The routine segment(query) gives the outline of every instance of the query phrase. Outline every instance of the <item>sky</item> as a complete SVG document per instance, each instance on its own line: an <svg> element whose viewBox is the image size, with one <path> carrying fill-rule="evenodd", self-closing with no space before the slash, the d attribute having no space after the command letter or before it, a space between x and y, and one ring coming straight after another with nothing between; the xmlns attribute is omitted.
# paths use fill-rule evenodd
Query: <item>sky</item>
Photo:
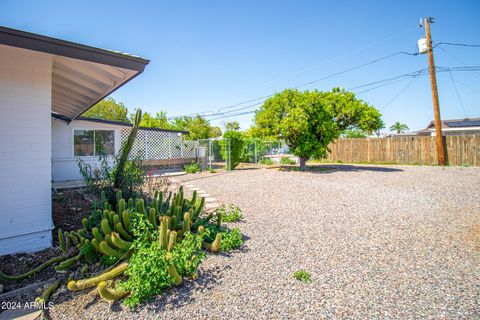
<svg viewBox="0 0 480 320"><path fill-rule="evenodd" d="M435 17L435 23L431 25L433 43L442 42L480 44L480 1L293 1L244 0L240 1L44 1L0 0L0 25L102 48L131 53L151 60L144 73L112 94L113 98L122 102L132 111L136 108L152 113L164 110L169 117L206 112L214 113L223 108L240 104L224 111L245 108L234 113L253 111L259 106L249 106L262 100L241 104L240 103L304 84L400 51L412 53L417 51L417 40L425 36L425 29L418 26L420 17ZM397 121L407 124L412 131L424 128L433 117L433 110L429 76L412 78L362 93L368 87L353 89L357 96L380 110L387 127ZM437 74L441 115L443 119L480 117L480 71L470 72L445 72ZM352 88L428 67L427 55L399 55L301 87L301 90L330 90L334 87ZM434 49L436 66L444 67L480 66L480 48L442 45ZM239 121L243 130L252 125L253 113L228 117L210 116L212 124L222 126L229 121Z"/></svg>

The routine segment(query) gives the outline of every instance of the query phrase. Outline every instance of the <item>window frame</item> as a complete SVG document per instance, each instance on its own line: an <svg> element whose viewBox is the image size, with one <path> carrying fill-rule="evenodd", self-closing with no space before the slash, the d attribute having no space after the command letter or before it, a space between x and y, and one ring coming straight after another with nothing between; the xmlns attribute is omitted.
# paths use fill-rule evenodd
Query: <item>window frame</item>
<svg viewBox="0 0 480 320"><path fill-rule="evenodd" d="M116 133L116 129L112 128L101 128L95 127L91 128L85 127L76 127L71 129L71 153L74 158L79 158L90 159L99 158L97 157L101 156L96 154L95 131L109 131L113 132L113 154L109 154L105 155L108 157L112 157L115 156L116 152L116 139L117 141ZM85 156L83 156L75 155L75 131L81 131L79 130L88 131L92 131L94 132L93 137L93 155Z"/></svg>

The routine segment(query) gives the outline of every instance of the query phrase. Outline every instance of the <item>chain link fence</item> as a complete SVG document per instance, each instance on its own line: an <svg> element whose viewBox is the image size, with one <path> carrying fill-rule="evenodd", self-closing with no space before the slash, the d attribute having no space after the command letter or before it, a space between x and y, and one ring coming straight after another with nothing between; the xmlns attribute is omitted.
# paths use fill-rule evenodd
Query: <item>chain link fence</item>
<svg viewBox="0 0 480 320"><path fill-rule="evenodd" d="M231 170L230 143L230 139L217 138L215 139L202 139L198 140L197 153L197 160L201 167L201 171L208 170L223 169L227 171Z"/></svg>
<svg viewBox="0 0 480 320"><path fill-rule="evenodd" d="M251 163L255 164L262 163L266 158L270 159L274 162L279 162L281 157L289 157L289 149L285 142L280 140L272 140L250 139L246 139L245 142L242 157L242 162L247 163Z"/></svg>

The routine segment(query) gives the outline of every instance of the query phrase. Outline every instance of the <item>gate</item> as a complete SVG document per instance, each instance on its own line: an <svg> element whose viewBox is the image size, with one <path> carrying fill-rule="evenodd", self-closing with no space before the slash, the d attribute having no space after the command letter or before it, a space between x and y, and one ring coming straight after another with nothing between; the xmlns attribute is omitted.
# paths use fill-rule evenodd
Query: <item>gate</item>
<svg viewBox="0 0 480 320"><path fill-rule="evenodd" d="M197 158L203 172L205 170L223 169L227 171L231 171L230 148L230 140L225 138L216 138L214 139L199 139L197 149Z"/></svg>

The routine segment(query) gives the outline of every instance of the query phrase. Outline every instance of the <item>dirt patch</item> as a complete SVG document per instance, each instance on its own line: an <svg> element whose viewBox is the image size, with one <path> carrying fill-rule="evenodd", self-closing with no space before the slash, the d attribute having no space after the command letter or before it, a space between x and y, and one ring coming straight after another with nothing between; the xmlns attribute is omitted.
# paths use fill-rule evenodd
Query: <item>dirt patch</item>
<svg viewBox="0 0 480 320"><path fill-rule="evenodd" d="M32 253L25 253L0 256L0 271L8 275L22 274L61 254L61 251L58 246L58 228L68 231L77 230L83 228L82 219L91 213L91 201L85 198L83 192L76 190L69 190L55 194L52 198L52 215L55 228L52 232L53 240L53 248L48 248L38 252ZM21 281L9 282L2 282L4 293L35 283L55 278L59 275L56 272L51 266L36 274L32 277Z"/></svg>
<svg viewBox="0 0 480 320"><path fill-rule="evenodd" d="M83 228L82 219L89 216L91 212L92 202L86 198L84 192L77 190L69 190L60 192L52 197L52 214L55 227L53 234L54 246L58 245L58 227L65 231L74 231Z"/></svg>
<svg viewBox="0 0 480 320"><path fill-rule="evenodd" d="M465 241L470 244L474 246L475 249L480 250L480 224L479 224L472 226L467 232L465 236Z"/></svg>

